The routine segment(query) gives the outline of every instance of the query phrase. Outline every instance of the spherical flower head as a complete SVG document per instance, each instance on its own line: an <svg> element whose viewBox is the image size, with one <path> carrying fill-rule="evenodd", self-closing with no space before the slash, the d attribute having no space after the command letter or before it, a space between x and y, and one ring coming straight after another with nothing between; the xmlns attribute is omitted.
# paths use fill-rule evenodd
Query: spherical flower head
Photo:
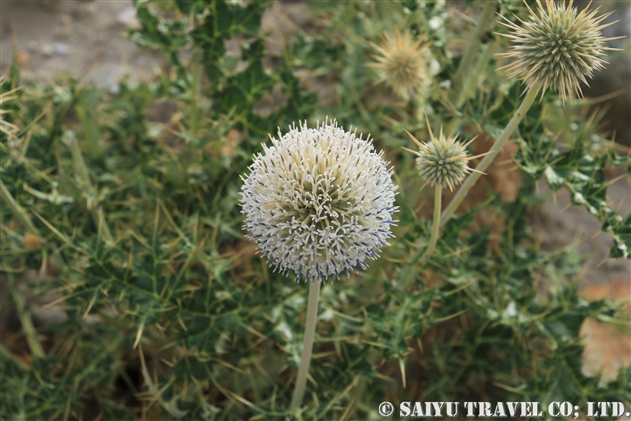
<svg viewBox="0 0 631 421"><path fill-rule="evenodd" d="M372 56L375 61L366 65L381 71L379 82L384 82L401 96L406 96L409 89L421 89L431 78L429 65L431 61L431 53L427 44L423 44L421 39L414 40L410 31L397 29L393 32L382 36L381 45L371 44L378 53Z"/></svg>
<svg viewBox="0 0 631 421"><path fill-rule="evenodd" d="M429 142L420 142L408 132L409 137L419 146L419 151L415 151L405 148L404 149L417 155L416 166L419 174L424 181L431 186L439 186L442 188L448 186L452 191L454 186L459 184L472 169L467 165L469 160L477 157L472 157L468 155L466 148L474 139L465 144L457 141L457 137L453 135L445 136L441 127L438 138L434 136L430 128L429 130L430 138Z"/></svg>
<svg viewBox="0 0 631 421"><path fill-rule="evenodd" d="M510 65L502 67L511 71L511 75L525 81L529 89L542 88L542 96L549 87L558 91L563 102L575 95L581 97L582 93L579 81L588 85L587 78L592 78L593 71L603 69L606 62L601 58L609 48L604 47L603 43L614 38L603 38L600 30L616 22L603 25L599 24L611 13L596 17L599 9L589 12L585 9L579 12L572 5L572 0L566 5L564 0L556 3L552 0L545 0L545 6L538 0L538 15L526 4L530 13L530 19L525 22L518 18L519 24L511 22L503 16L504 22L499 22L513 31L509 34L499 34L512 40L513 44L512 50L504 55L515 59Z"/></svg>
<svg viewBox="0 0 631 421"><path fill-rule="evenodd" d="M396 187L391 180L392 171L382 158L383 152L376 153L371 142L339 128L335 122L326 121L314 129L301 122L299 129L294 126L283 136L279 130L279 139L271 137L272 147L263 146L264 152L256 156L250 167L251 173L245 178L241 194L242 213L246 214L245 229L249 232L248 237L256 242L259 250L275 268L283 272L294 272L298 280L323 281L343 273L347 275L358 266L365 270L367 259L376 259L380 248L388 244L386 239L393 236L389 226L394 223L392 215L397 209L394 205Z"/></svg>

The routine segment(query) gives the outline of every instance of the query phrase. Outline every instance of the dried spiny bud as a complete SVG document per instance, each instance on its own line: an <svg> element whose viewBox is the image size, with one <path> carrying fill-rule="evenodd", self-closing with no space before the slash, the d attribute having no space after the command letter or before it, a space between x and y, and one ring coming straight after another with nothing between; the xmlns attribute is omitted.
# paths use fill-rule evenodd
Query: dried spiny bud
<svg viewBox="0 0 631 421"><path fill-rule="evenodd" d="M426 83L430 76L429 64L431 60L431 53L427 44L422 44L422 40L414 40L409 30L402 31L397 29L392 33L388 33L384 35L380 46L373 43L370 44L380 55L373 55L374 62L367 65L382 72L379 82L384 81L398 94L404 96L409 89L420 88Z"/></svg>
<svg viewBox="0 0 631 421"><path fill-rule="evenodd" d="M602 21L608 17L611 13L596 17L598 9L588 12L586 8L579 13L576 8L572 8L572 0L566 5L564 0L555 4L554 0L545 0L545 6L538 0L538 15L526 4L530 13L530 19L525 22L520 19L518 24L510 21L502 16L505 22L499 22L512 30L511 34L499 34L512 40L514 44L511 51L502 55L516 59L510 64L503 67L511 72L511 75L525 81L529 89L542 88L542 96L549 87L558 90L563 103L573 95L581 97L582 93L579 82L582 82L589 86L586 79L592 77L593 71L604 68L605 61L601 59L605 50L613 50L603 46L603 42L617 38L603 38L600 30L616 22L601 25Z"/></svg>
<svg viewBox="0 0 631 421"><path fill-rule="evenodd" d="M41 239L37 236L33 234L29 233L28 233L24 235L23 243L24 247L30 250L36 250L40 248L41 244Z"/></svg>
<svg viewBox="0 0 631 421"><path fill-rule="evenodd" d="M299 280L322 281L344 272L348 275L357 266L366 269L366 259L376 259L381 246L389 244L385 240L391 236L392 215L396 210L394 203L396 186L391 181L392 172L382 158L383 152L376 154L370 141L357 138L355 133L343 131L335 122L327 122L314 128L307 128L306 122L297 129L294 125L284 136L279 132L279 139L271 138L273 146L264 148L264 153L257 155L250 167L251 172L244 182L242 190L242 213L246 214L245 228L251 233L247 236L257 242L259 251L268 258L269 262L282 272L293 271Z"/></svg>
<svg viewBox="0 0 631 421"><path fill-rule="evenodd" d="M428 122L430 141L422 143L408 132L411 139L416 143L419 148L419 152L404 148L404 149L417 155L416 163L416 167L422 179L431 186L439 185L442 189L447 185L452 191L454 186L461 183L465 176L471 171L475 171L468 167L468 161L479 156L472 157L467 154L466 148L475 138L464 144L457 141L457 137L452 135L448 136L444 136L442 128L438 137L434 137Z"/></svg>

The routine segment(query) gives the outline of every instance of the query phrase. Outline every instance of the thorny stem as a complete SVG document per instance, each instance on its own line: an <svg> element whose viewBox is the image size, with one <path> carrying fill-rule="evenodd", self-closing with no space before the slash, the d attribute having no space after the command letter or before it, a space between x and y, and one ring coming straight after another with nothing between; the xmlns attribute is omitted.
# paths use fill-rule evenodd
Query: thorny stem
<svg viewBox="0 0 631 421"><path fill-rule="evenodd" d="M424 265L424 264L431 255L435 249L437 242L439 233L440 225L440 220L442 196L442 186L438 183L435 185L434 210L431 235L430 242L425 252L422 256L419 262L420 267Z"/></svg>
<svg viewBox="0 0 631 421"><path fill-rule="evenodd" d="M307 377L310 365L314 340L321 283L321 281L311 281L309 293L307 314L301 359L295 386L290 406L290 411L295 412L300 408L306 388Z"/></svg>
<svg viewBox="0 0 631 421"><path fill-rule="evenodd" d="M39 340L28 311L27 311L25 303L17 287L14 275L11 273L7 273L11 294L16 307L19 318L29 347L32 355L35 358L43 358L45 354Z"/></svg>
<svg viewBox="0 0 631 421"><path fill-rule="evenodd" d="M470 68L471 62L476 51L476 46L483 33L486 31L491 20L496 7L496 3L495 0L487 0L486 2L480 19L473 34L472 34L462 59L459 64L454 80L454 86L459 87L463 85L463 72ZM475 73L471 72L470 75L475 76Z"/></svg>
<svg viewBox="0 0 631 421"><path fill-rule="evenodd" d="M454 215L455 211L482 174L486 170L509 139L533 103L539 91L539 87L531 86L521 104L507 125L488 153L476 168L475 172L471 173L462 185L443 213L440 222L442 228L450 218Z"/></svg>

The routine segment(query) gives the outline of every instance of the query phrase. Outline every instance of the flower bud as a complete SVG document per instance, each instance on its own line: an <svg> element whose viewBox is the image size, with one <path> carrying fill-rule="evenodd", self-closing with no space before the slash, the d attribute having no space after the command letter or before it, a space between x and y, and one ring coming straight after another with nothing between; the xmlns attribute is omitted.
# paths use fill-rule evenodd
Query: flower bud
<svg viewBox="0 0 631 421"><path fill-rule="evenodd" d="M430 128L430 140L427 142L420 142L408 132L409 137L416 143L419 148L419 152L404 148L404 149L417 155L416 166L419 174L424 181L431 186L439 185L442 188L448 186L452 191L454 186L461 183L464 178L471 170L468 166L468 160L475 158L468 155L466 147L473 139L469 143L465 144L457 141L457 137L453 135L445 136L441 128L439 136L435 137Z"/></svg>

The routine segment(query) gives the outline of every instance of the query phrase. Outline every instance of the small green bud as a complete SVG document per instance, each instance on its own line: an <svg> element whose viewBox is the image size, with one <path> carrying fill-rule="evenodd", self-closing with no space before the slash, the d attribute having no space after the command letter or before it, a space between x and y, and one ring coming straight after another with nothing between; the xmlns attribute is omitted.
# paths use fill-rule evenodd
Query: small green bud
<svg viewBox="0 0 631 421"><path fill-rule="evenodd" d="M446 186L453 190L454 185L460 184L466 175L473 170L468 166L468 161L477 157L473 157L468 155L466 148L474 139L465 144L457 141L457 136L452 135L444 136L442 126L438 137L434 136L430 127L429 131L431 139L427 142L420 142L408 132L409 135L419 148L419 152L404 148L408 151L413 153L419 157L416 160L416 167L422 179L431 186L439 185L442 189Z"/></svg>

